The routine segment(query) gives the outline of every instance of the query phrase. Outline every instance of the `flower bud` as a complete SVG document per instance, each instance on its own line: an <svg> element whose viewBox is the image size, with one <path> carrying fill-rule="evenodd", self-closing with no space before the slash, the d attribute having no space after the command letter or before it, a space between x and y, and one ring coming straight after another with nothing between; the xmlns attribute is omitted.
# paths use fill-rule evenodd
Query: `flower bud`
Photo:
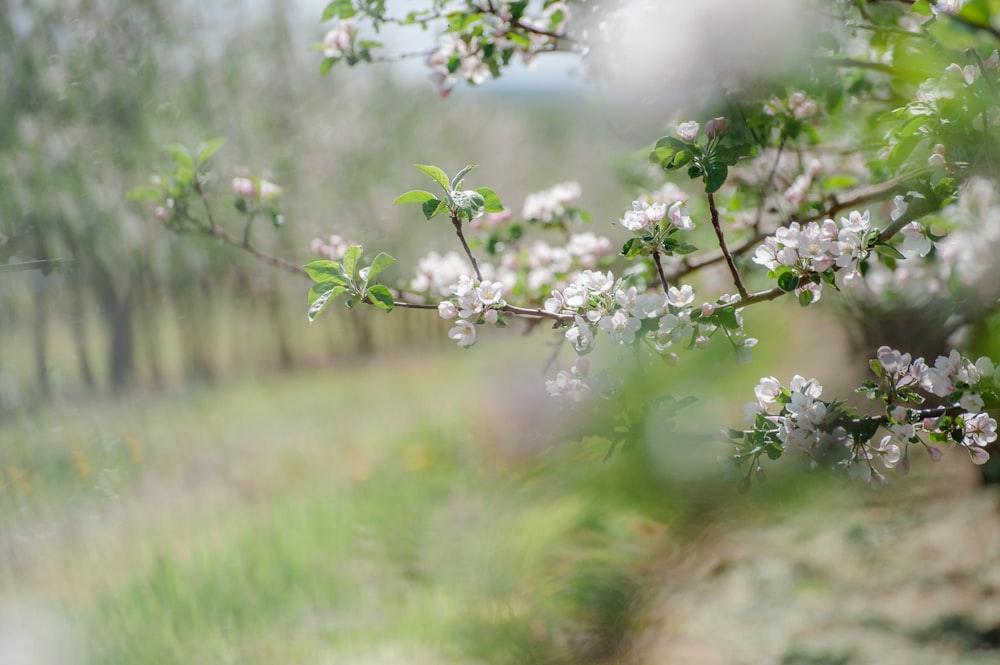
<svg viewBox="0 0 1000 665"><path fill-rule="evenodd" d="M910 469L910 465L907 459L903 458L896 464L895 468L897 475L904 476L908 474Z"/></svg>
<svg viewBox="0 0 1000 665"><path fill-rule="evenodd" d="M943 451L939 448L934 446L930 446L926 448L931 461L936 462L942 459L943 455Z"/></svg>
<svg viewBox="0 0 1000 665"><path fill-rule="evenodd" d="M713 315L715 308L713 304L705 302L701 307L701 312L703 317L709 317Z"/></svg>
<svg viewBox="0 0 1000 665"><path fill-rule="evenodd" d="M710 140L723 135L728 132L728 121L723 117L717 117L707 122L705 126L705 133Z"/></svg>
<svg viewBox="0 0 1000 665"><path fill-rule="evenodd" d="M693 142L697 136L700 126L696 121L688 121L680 124L677 128L676 133L683 140L689 142Z"/></svg>
<svg viewBox="0 0 1000 665"><path fill-rule="evenodd" d="M240 177L232 179L232 190L237 196L248 197L252 197L256 195L256 188L253 182L250 178Z"/></svg>
<svg viewBox="0 0 1000 665"><path fill-rule="evenodd" d="M695 340L695 345L699 348L705 348L709 346L710 342L710 338L703 335L699 335Z"/></svg>
<svg viewBox="0 0 1000 665"><path fill-rule="evenodd" d="M487 309L484 313L484 320L489 324L496 324L498 320L498 313L496 309Z"/></svg>
<svg viewBox="0 0 1000 665"><path fill-rule="evenodd" d="M869 482L873 489L881 489L885 487L887 483L887 480L885 476L879 472L873 470L871 473L871 477Z"/></svg>
<svg viewBox="0 0 1000 665"><path fill-rule="evenodd" d="M168 215L168 211L162 206L157 206L154 211L154 217L157 222L163 222L167 219Z"/></svg>
<svg viewBox="0 0 1000 665"><path fill-rule="evenodd" d="M456 317L458 313L457 308L451 301L443 301L439 303L438 308L439 315L444 319L452 319Z"/></svg>

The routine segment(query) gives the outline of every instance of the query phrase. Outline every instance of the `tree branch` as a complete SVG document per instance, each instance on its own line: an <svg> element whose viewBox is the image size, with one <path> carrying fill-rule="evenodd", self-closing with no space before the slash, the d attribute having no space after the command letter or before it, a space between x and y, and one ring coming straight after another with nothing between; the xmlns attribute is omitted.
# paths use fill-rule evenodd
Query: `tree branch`
<svg viewBox="0 0 1000 665"><path fill-rule="evenodd" d="M728 266L735 285L742 299L743 298L748 298L748 293L743 283L733 259L726 245L724 234L721 228L718 211L715 202L713 194L709 193L708 198L712 222L719 244L722 254Z"/></svg>

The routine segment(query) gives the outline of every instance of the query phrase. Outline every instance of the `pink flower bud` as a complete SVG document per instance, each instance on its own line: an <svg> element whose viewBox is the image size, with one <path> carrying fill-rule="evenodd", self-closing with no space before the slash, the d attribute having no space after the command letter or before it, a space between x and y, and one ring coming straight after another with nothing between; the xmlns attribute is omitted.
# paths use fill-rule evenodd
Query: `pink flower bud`
<svg viewBox="0 0 1000 665"><path fill-rule="evenodd" d="M168 215L168 211L162 206L157 206L154 211L154 217L157 222L163 222L167 219Z"/></svg>
<svg viewBox="0 0 1000 665"><path fill-rule="evenodd" d="M695 338L695 345L699 348L705 348L709 345L710 339L706 336L702 335Z"/></svg>
<svg viewBox="0 0 1000 665"><path fill-rule="evenodd" d="M496 309L487 309L484 313L484 319L487 323L492 324L496 324L498 320L498 313Z"/></svg>
<svg viewBox="0 0 1000 665"><path fill-rule="evenodd" d="M713 304L705 302L701 307L701 312L703 317L709 317L713 315L715 309Z"/></svg>
<svg viewBox="0 0 1000 665"><path fill-rule="evenodd" d="M938 421L934 418L924 418L921 423L922 428L926 431L931 432L936 430L938 426Z"/></svg>
<svg viewBox="0 0 1000 665"><path fill-rule="evenodd" d="M590 362L588 358L578 357L574 364L576 369L581 376L585 376L589 374Z"/></svg>
<svg viewBox="0 0 1000 665"><path fill-rule="evenodd" d="M676 131L678 136L683 140L689 142L693 142L697 136L700 126L696 121L689 121L680 124Z"/></svg>
<svg viewBox="0 0 1000 665"><path fill-rule="evenodd" d="M898 475L904 476L908 474L910 469L910 465L907 459L903 458L896 465L895 469Z"/></svg>
<svg viewBox="0 0 1000 665"><path fill-rule="evenodd" d="M707 122L705 126L705 133L710 140L723 135L728 131L728 121L723 117L717 117Z"/></svg>
<svg viewBox="0 0 1000 665"><path fill-rule="evenodd" d="M247 197L252 197L256 195L256 188L253 182L250 178L241 177L233 178L232 185L233 192L238 196Z"/></svg>
<svg viewBox="0 0 1000 665"><path fill-rule="evenodd" d="M871 477L869 482L874 489L880 489L884 488L887 484L887 480L885 476L879 472L873 470L871 473Z"/></svg>
<svg viewBox="0 0 1000 665"><path fill-rule="evenodd" d="M456 317L458 313L457 308L451 301L441 301L438 307L439 315L444 319L452 319Z"/></svg>
<svg viewBox="0 0 1000 665"><path fill-rule="evenodd" d="M941 449L937 447L933 446L929 446L927 449L928 454L932 462L936 462L942 459L943 453Z"/></svg>

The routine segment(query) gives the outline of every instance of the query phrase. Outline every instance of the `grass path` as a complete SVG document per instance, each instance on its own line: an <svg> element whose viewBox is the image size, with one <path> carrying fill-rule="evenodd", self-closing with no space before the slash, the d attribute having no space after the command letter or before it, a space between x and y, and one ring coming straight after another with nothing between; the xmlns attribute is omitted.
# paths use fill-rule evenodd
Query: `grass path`
<svg viewBox="0 0 1000 665"><path fill-rule="evenodd" d="M633 449L602 465L608 443L596 437L570 442L558 434L537 373L548 349L530 346L523 367L500 353L455 353L440 357L395 358L292 376L268 377L155 401L66 406L0 425L4 486L0 494L0 663L53 663L408 663L704 663L819 664L996 662L991 630L1000 623L1000 536L995 495L974 489L969 466L957 458L930 474L925 463L883 493L780 474L748 499L717 483L711 447L653 419L645 424ZM690 363L684 388L710 395L696 421L754 381L708 354ZM636 386L645 397L664 379Z"/></svg>

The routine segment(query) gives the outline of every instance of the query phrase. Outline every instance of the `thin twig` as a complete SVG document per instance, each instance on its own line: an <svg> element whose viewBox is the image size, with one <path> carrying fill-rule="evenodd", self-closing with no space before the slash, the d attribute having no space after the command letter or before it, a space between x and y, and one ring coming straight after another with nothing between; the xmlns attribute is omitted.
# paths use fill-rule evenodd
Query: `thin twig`
<svg viewBox="0 0 1000 665"><path fill-rule="evenodd" d="M762 219L763 213L768 192L773 185L787 139L787 133L782 131L778 147L777 148L774 163L767 177L762 186L754 221L753 228L755 232L759 230Z"/></svg>
<svg viewBox="0 0 1000 665"><path fill-rule="evenodd" d="M472 265L478 281L482 282L483 279L477 262L464 236L462 229L461 220L457 214L452 211L451 219L457 235Z"/></svg>
<svg viewBox="0 0 1000 665"><path fill-rule="evenodd" d="M743 298L748 298L748 293L743 283L731 254L726 245L724 234L721 228L718 211L715 202L713 194L708 193L708 199L712 222L719 244L720 248L728 266L735 285L742 299Z"/></svg>
<svg viewBox="0 0 1000 665"><path fill-rule="evenodd" d="M244 247L249 248L250 244L251 228L256 216L256 212L252 212L248 217L244 231L243 241Z"/></svg>
<svg viewBox="0 0 1000 665"><path fill-rule="evenodd" d="M655 251L652 254L655 265L665 294L669 289L669 283L664 272L659 252Z"/></svg>

